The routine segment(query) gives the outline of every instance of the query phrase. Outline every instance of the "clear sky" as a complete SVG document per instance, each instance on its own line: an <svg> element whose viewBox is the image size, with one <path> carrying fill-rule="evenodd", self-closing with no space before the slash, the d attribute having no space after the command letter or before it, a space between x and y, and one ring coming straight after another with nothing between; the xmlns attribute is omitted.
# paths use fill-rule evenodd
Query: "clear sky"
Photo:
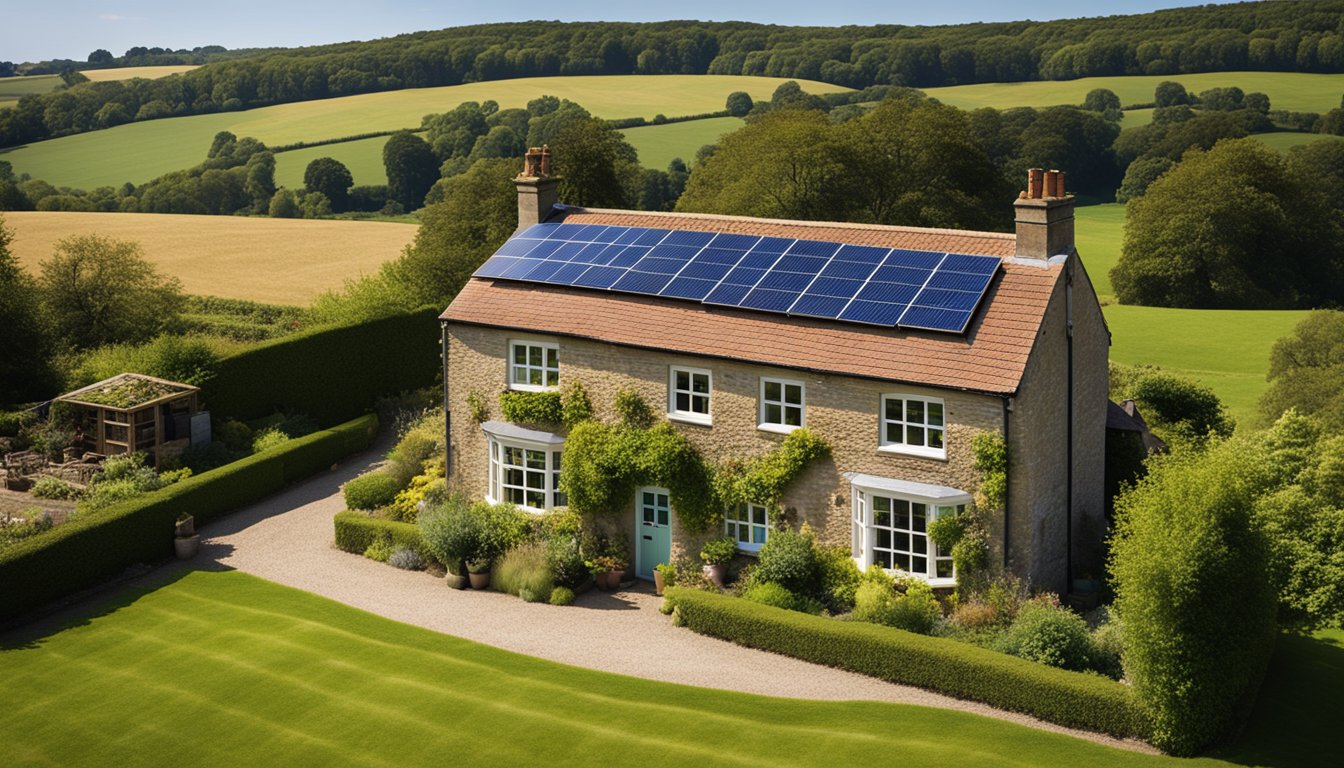
<svg viewBox="0 0 1344 768"><path fill-rule="evenodd" d="M385 37L407 32L480 23L534 19L651 21L681 18L827 26L876 23L935 24L1032 19L1036 20L1135 13L1196 3L1173 0L1037 0L1020 4L998 0L950 0L915 2L844 0L748 0L741 2L686 0L651 2L647 0L564 0L557 2L433 2L429 0L234 0L225 3L190 0L66 0L59 2L26 0L7 4L0 20L0 60L19 62L59 58L84 60L93 49L104 48L119 56L130 46L185 48L214 44L231 48L305 45Z"/></svg>

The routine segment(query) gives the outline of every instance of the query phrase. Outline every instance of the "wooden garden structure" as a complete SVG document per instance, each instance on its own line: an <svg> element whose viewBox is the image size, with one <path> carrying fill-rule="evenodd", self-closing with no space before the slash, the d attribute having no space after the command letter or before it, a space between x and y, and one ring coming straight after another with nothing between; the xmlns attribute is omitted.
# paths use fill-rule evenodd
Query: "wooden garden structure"
<svg viewBox="0 0 1344 768"><path fill-rule="evenodd" d="M193 386L135 373L124 373L57 397L53 401L53 409L59 403L75 410L70 414L77 429L75 449L105 455L145 452L153 465L188 448L191 443L191 417L197 413L199 388Z"/></svg>

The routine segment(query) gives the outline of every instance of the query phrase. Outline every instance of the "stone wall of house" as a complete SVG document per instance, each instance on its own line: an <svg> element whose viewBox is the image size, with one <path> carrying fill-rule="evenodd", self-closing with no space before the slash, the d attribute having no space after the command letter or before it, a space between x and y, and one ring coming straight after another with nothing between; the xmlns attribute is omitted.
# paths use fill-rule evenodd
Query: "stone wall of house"
<svg viewBox="0 0 1344 768"><path fill-rule="evenodd" d="M1008 549L1010 570L1029 579L1032 588L1065 591L1068 442L1068 363L1066 281L1061 274L1039 330L1035 351L1026 369L1018 397L1014 399L1009 429ZM1075 570L1095 573L1100 564L1100 544L1105 531L1103 483L1109 337L1093 289L1076 256L1068 265L1073 272L1074 350L1073 500L1074 504L1073 533ZM996 535L1000 556L1003 544L1002 535Z"/></svg>
<svg viewBox="0 0 1344 768"><path fill-rule="evenodd" d="M683 356L666 352L626 348L588 340L543 336L456 324L449 326L445 376L449 384L448 405L452 423L451 480L456 488L476 498L485 495L488 473L486 436L470 416L466 400L475 391L490 405L491 419L502 419L497 397L507 384L506 357L510 340L529 339L559 342L561 384L577 377L586 388L598 419L615 421L614 397L621 388L635 388L658 414L667 413L670 366L683 365L712 371L712 426L673 422L710 460L745 459L768 453L783 440L783 434L757 429L760 377L765 376L797 380L805 383L805 425L832 445L832 457L812 464L787 492L782 502L787 521L795 525L808 522L824 542L848 546L851 540L851 490L842 473L854 472L952 487L974 493L980 474L973 468L972 437L980 431L1001 431L1003 421L1002 400L997 397L925 387L898 385L849 377L802 372L734 361ZM899 393L942 398L945 402L947 460L941 460L879 452L879 411L881 395ZM692 536L681 528L673 515L673 556L693 556L706 536ZM634 499L629 516L633 544Z"/></svg>

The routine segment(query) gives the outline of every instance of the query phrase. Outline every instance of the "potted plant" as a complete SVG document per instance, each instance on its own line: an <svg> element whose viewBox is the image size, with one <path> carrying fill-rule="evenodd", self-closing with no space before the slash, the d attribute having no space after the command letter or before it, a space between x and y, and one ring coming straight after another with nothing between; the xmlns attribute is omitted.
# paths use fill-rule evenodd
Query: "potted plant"
<svg viewBox="0 0 1344 768"><path fill-rule="evenodd" d="M179 516L175 524L175 532L174 547L177 558L183 560L191 559L199 551L200 537L194 530L194 517L186 514Z"/></svg>
<svg viewBox="0 0 1344 768"><path fill-rule="evenodd" d="M730 536L709 540L701 549L700 556L705 564L703 568L705 576L716 586L723 588L728 564L736 554L736 544Z"/></svg>
<svg viewBox="0 0 1344 768"><path fill-rule="evenodd" d="M615 555L600 555L593 558L590 562L590 569L594 577L595 583L600 590L610 592L619 588L622 575L627 564L623 558Z"/></svg>
<svg viewBox="0 0 1344 768"><path fill-rule="evenodd" d="M473 560L467 561L466 566L468 573L468 577L471 588L481 590L487 589L490 584L492 564L490 560Z"/></svg>
<svg viewBox="0 0 1344 768"><path fill-rule="evenodd" d="M671 563L659 563L654 568L654 574L655 590L657 595L661 596L667 586L675 584L676 572L676 566Z"/></svg>

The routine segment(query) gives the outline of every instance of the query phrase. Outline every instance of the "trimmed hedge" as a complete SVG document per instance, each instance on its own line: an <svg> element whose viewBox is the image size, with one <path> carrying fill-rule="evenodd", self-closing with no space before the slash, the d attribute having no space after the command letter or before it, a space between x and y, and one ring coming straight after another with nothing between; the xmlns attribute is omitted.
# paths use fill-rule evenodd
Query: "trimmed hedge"
<svg viewBox="0 0 1344 768"><path fill-rule="evenodd" d="M207 524L294 481L310 476L348 455L371 445L379 424L375 415L368 415L331 429L288 441L282 445L76 519L7 548L0 555L0 621L115 577L131 564L161 560L173 554L173 524L180 514L193 514L197 525Z"/></svg>
<svg viewBox="0 0 1344 768"><path fill-rule="evenodd" d="M386 534L390 539L393 550L404 548L415 550L426 562L435 560L434 556L425 544L417 525L368 516L361 512L347 510L336 515L334 521L336 547L344 551L362 555L379 536Z"/></svg>
<svg viewBox="0 0 1344 768"><path fill-rule="evenodd" d="M681 623L697 632L745 645L902 684L911 685L1029 715L1064 726L1106 733L1119 737L1148 737L1148 725L1130 688L1100 676L1052 668L946 638L929 637L877 625L807 615L720 594L685 588L668 588L665 598Z"/></svg>
<svg viewBox="0 0 1344 768"><path fill-rule="evenodd" d="M438 311L428 308L351 325L317 329L259 344L220 361L202 385L203 399L218 421L228 417L247 422L279 411L305 413L325 426L346 421L368 411L378 396L432 386L440 372Z"/></svg>

